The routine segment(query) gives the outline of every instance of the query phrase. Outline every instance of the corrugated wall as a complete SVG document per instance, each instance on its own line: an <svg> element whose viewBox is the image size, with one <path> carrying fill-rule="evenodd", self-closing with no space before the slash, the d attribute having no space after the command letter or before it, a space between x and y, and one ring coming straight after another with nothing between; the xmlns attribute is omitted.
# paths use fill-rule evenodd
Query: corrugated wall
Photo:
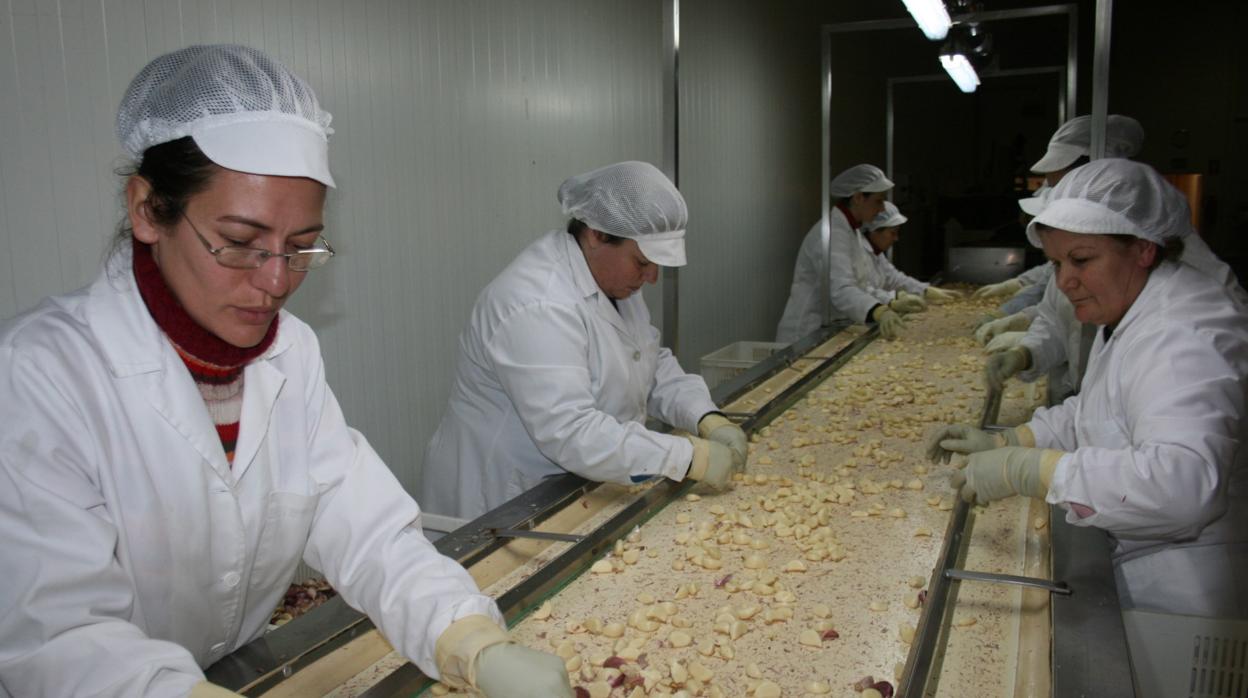
<svg viewBox="0 0 1248 698"><path fill-rule="evenodd" d="M680 359L687 371L698 371L700 357L736 340L773 341L791 281L793 264L802 238L820 215L820 23L804 3L769 4L740 0L681 0L679 180L691 210L687 253L691 262L680 274Z"/></svg>
<svg viewBox="0 0 1248 698"><path fill-rule="evenodd" d="M330 163L340 187L329 198L326 233L341 255L307 282L289 306L319 333L330 379L350 421L363 430L409 490L415 490L423 448L439 420L456 360L456 338L478 291L529 241L562 222L554 194L563 177L616 160L662 158L662 67L661 4L658 0L526 1L327 0L298 2L12 0L0 12L0 316L8 319L43 298L93 280L120 209L119 149L112 131L116 106L130 78L154 55L191 43L241 42L270 51L311 82L334 119Z"/></svg>

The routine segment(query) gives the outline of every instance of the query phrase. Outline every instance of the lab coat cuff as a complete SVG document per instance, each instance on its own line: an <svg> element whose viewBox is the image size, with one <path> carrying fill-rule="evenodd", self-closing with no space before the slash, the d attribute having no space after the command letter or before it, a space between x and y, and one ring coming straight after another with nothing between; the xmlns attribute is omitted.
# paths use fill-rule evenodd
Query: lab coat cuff
<svg viewBox="0 0 1248 698"><path fill-rule="evenodd" d="M442 683L457 688L475 686L477 659L483 649L496 644L511 642L510 635L491 618L485 615L473 614L456 620L438 637L435 650L435 659Z"/></svg>
<svg viewBox="0 0 1248 698"><path fill-rule="evenodd" d="M1072 498L1078 501L1085 499L1075 493L1073 483L1075 476L1075 463L1074 454L1070 452L1064 452L1052 466L1052 472L1047 494L1045 501L1051 504L1066 507Z"/></svg>
<svg viewBox="0 0 1248 698"><path fill-rule="evenodd" d="M671 437L672 446L662 466L662 475L672 480L681 481L687 476L694 456L694 445L688 438L676 437Z"/></svg>

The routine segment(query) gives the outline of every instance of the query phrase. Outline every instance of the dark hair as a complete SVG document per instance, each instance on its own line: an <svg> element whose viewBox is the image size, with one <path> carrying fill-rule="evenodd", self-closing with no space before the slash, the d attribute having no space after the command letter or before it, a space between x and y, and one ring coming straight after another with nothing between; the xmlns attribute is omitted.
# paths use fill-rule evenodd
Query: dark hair
<svg viewBox="0 0 1248 698"><path fill-rule="evenodd" d="M153 146L145 150L141 160L136 165L119 169L116 173L127 178L137 175L145 179L152 188L147 201L153 221L159 225L166 226L174 225L183 214L190 198L205 189L218 168L199 148L190 136ZM119 224L113 246L119 246L129 240L134 233L126 216Z"/></svg>
<svg viewBox="0 0 1248 698"><path fill-rule="evenodd" d="M1177 261L1184 250L1183 238L1173 237L1168 239L1162 244L1152 243L1157 245L1158 252L1149 268L1150 271L1155 270L1163 261ZM1125 246L1140 238L1131 235L1121 234L1111 234L1108 236Z"/></svg>
<svg viewBox="0 0 1248 698"><path fill-rule="evenodd" d="M579 240L584 231L592 229L586 223L572 217L568 222L566 229L568 233ZM605 238L606 244L616 245L620 244L626 239L605 232L599 231Z"/></svg>

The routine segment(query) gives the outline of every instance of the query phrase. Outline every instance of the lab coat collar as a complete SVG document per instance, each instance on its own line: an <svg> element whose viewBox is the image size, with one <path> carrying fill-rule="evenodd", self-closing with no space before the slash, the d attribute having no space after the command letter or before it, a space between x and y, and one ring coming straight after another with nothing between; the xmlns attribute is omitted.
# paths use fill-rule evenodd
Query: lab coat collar
<svg viewBox="0 0 1248 698"><path fill-rule="evenodd" d="M842 203L835 204L834 210L839 211L844 215L852 230L857 230L861 227L861 223L856 218L850 211L846 205Z"/></svg>
<svg viewBox="0 0 1248 698"><path fill-rule="evenodd" d="M1107 336L1102 325L1102 336L1106 343L1116 337L1122 336L1142 317L1149 313L1157 313L1157 304L1161 299L1157 296L1163 296L1166 292L1165 288L1177 269L1177 265L1171 262L1164 262L1151 272L1145 286L1114 329Z"/></svg>
<svg viewBox="0 0 1248 698"><path fill-rule="evenodd" d="M626 335L631 335L621 313L597 284L575 237L565 232L556 231L555 234L561 238L560 247L572 276L573 282L581 296L592 304L596 311L618 330Z"/></svg>
<svg viewBox="0 0 1248 698"><path fill-rule="evenodd" d="M236 482L250 466L266 436L271 413L286 377L269 361L291 347L290 327L294 318L283 318L271 347L245 367L241 428L232 473L202 397L189 374L174 374L175 370L185 370L180 358L147 310L134 280L129 252L117 252L110 258L101 275L90 288L84 316L114 376L121 380L132 379L141 381L148 400L166 421L185 437L226 483Z"/></svg>

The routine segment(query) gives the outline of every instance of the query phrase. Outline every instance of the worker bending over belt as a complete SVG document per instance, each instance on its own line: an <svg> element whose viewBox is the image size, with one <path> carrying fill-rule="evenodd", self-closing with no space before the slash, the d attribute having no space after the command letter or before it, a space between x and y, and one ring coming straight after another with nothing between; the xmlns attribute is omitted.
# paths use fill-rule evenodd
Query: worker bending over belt
<svg viewBox="0 0 1248 698"><path fill-rule="evenodd" d="M869 285L868 280L877 276L876 263L869 255L863 254L863 241L858 231L861 226L883 212L886 194L894 185L879 168L868 164L860 164L843 171L830 182L829 192L834 201L825 232L822 221L816 223L804 238L796 260L790 294L777 329L777 342L792 343L816 330L823 324L823 295L825 282L831 309L831 320L846 320L865 324L878 323L882 337L896 339L904 323L899 313L913 311L917 304L905 300L893 308L897 293ZM956 293L925 285L919 301L946 302L958 297Z"/></svg>
<svg viewBox="0 0 1248 698"><path fill-rule="evenodd" d="M717 488L725 487L733 471L744 471L747 447L744 432L719 413L702 378L685 372L670 351L662 346L639 289L657 280L659 266L684 266L687 205L676 187L654 166L640 162L622 162L567 179L557 193L564 214L571 218L566 229L548 232L525 249L479 296L460 339L460 355L449 403L425 454L422 500L450 515L474 518L521 494L548 477L570 472L595 481L630 483L657 477L702 480ZM678 436L651 431L644 426L648 415L700 436Z"/></svg>
<svg viewBox="0 0 1248 698"><path fill-rule="evenodd" d="M1076 320L1073 308L1050 273L1040 302L1029 308L983 325L976 332L976 339L986 345L990 356L985 367L986 384L999 390L1010 377L1017 375L1027 383L1049 375L1052 394L1057 402L1078 391L1092 339L1091 330ZM1032 166L1032 172L1045 175L1046 187L1055 187L1069 171L1087 162L1091 151L1091 116L1084 115L1069 120L1053 134L1043 157ZM1140 123L1129 116L1109 115L1106 124L1106 158L1132 158L1141 150L1145 135ZM1047 202L1051 190L1019 203L1033 217Z"/></svg>
<svg viewBox="0 0 1248 698"><path fill-rule="evenodd" d="M126 179L124 228L101 276L87 288L47 300L0 328L0 546L0 696L205 696L234 694L205 682L203 668L262 635L302 561L321 572L347 603L367 614L394 647L427 674L455 687L474 686L488 696L572 696L562 659L510 643L498 609L458 563L439 554L421 532L421 511L360 433L349 427L328 384L316 336L307 325L281 308L309 274L334 256L322 224L326 187L332 187L327 146L330 118L307 83L260 51L240 46L192 46L154 59L128 86L117 120L118 136L136 168Z"/></svg>
<svg viewBox="0 0 1248 698"><path fill-rule="evenodd" d="M1245 506L1248 445L1248 296L1231 290L1212 272L1223 263L1201 253L1196 264L1178 255L1186 240L1194 240L1186 198L1148 166L1122 159L1104 159L1075 169L1055 187L1048 203L1026 232L1055 264L1057 285L1073 304L1078 321L1095 327L1095 338L1080 393L1055 407L1037 410L1029 423L999 435L964 426L944 427L935 434L928 450L932 459L948 461L953 453L969 454L969 463L955 477L965 499L984 503L1018 494L1038 498L1066 509L1070 524L1103 528L1115 541L1113 560L1123 608L1212 617L1248 618L1243 590L1248 581L1248 511Z"/></svg>

